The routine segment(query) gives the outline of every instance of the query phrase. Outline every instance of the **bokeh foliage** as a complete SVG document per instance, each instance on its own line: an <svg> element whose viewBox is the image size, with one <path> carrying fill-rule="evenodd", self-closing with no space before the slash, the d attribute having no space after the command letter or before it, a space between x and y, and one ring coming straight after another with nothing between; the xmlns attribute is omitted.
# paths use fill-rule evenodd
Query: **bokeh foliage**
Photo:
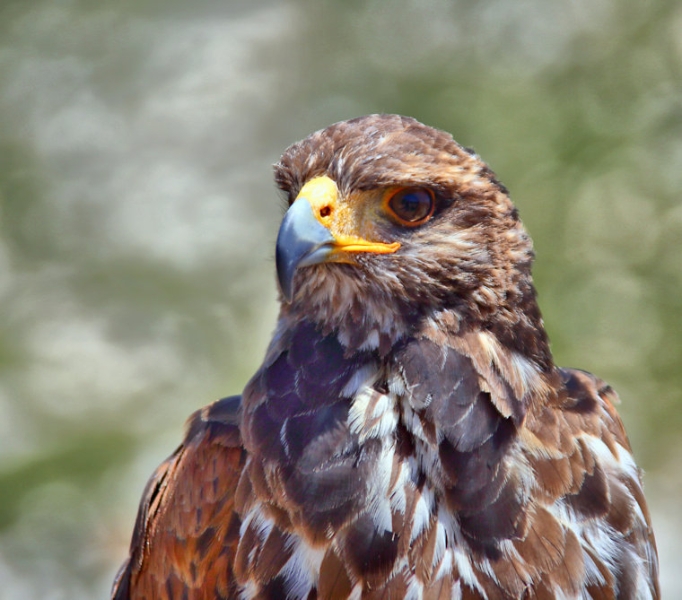
<svg viewBox="0 0 682 600"><path fill-rule="evenodd" d="M621 408L639 460L649 471L654 509L665 513L668 492L682 490L679 470L669 471L682 450L679 440L682 416L682 6L674 0L602 0L565 3L446 0L398 1L179 2L7 1L0 2L0 438L0 598L85 598L105 594L126 547L141 487L152 469L179 441L184 417L212 399L239 391L259 363L276 315L272 252L282 207L271 181L270 165L288 144L331 122L371 112L400 112L449 131L485 158L510 190L537 245L536 283L557 362L594 371L614 385L624 400ZM672 543L661 548L672 557L680 547ZM668 592L679 582L668 574Z"/></svg>

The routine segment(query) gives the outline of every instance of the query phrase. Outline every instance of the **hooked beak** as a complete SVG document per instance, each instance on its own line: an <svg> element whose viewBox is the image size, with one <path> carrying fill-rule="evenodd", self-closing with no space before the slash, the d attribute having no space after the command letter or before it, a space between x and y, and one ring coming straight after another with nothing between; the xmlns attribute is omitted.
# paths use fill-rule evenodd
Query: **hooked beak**
<svg viewBox="0 0 682 600"><path fill-rule="evenodd" d="M316 219L310 202L305 198L298 198L291 206L287 212L281 224L277 238L276 247L276 265L279 285L283 295L287 302L291 302L293 295L293 281L297 268L325 262L332 252L335 239L329 230Z"/></svg>
<svg viewBox="0 0 682 600"><path fill-rule="evenodd" d="M293 283L297 270L302 267L328 262L338 262L353 263L352 255L358 253L388 254L396 252L400 246L399 242L388 243L371 241L354 235L347 235L358 230L358 226L355 220L358 214L346 203L338 203L338 189L335 182L327 176L320 176L312 179L305 184L285 215L279 230L276 246L276 263L279 285L285 300L291 302L294 295Z"/></svg>

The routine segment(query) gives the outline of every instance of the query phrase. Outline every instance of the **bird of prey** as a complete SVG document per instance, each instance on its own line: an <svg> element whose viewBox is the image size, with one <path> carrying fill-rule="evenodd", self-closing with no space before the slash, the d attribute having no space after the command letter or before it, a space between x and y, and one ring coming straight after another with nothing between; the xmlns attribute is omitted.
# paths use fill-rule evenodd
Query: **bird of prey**
<svg viewBox="0 0 682 600"><path fill-rule="evenodd" d="M519 599L659 599L656 547L640 478L610 385L586 372L554 365L531 278L532 244L504 187L476 153L457 144L451 135L398 115L372 115L334 124L289 147L275 167L275 180L289 204L279 230L275 253L282 308L262 365L239 396L225 398L193 414L181 447L154 472L143 495L128 557L113 586L115 599Z"/></svg>

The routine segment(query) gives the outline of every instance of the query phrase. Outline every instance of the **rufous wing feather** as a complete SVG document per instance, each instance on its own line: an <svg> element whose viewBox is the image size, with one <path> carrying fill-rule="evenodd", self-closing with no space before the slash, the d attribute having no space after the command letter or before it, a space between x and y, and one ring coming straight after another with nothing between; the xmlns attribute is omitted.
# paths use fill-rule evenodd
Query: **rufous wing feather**
<svg viewBox="0 0 682 600"><path fill-rule="evenodd" d="M147 484L139 510L131 544L129 558L120 570L114 585L113 598L117 600L137 600L161 598L183 598L189 600L236 598L237 592L232 567L239 537L240 520L234 509L234 494L245 459L238 427L239 396L233 396L219 401L197 412L190 418L185 439L175 453L159 466Z"/></svg>

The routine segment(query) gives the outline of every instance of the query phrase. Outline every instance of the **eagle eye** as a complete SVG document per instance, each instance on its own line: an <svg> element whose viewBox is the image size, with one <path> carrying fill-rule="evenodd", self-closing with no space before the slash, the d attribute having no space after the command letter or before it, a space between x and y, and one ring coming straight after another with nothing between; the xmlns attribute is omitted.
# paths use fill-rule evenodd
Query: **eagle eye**
<svg viewBox="0 0 682 600"><path fill-rule="evenodd" d="M410 226L417 226L426 222L433 214L435 207L435 201L433 192L426 188L412 187L398 189L388 196L386 204L388 211L400 224Z"/></svg>

